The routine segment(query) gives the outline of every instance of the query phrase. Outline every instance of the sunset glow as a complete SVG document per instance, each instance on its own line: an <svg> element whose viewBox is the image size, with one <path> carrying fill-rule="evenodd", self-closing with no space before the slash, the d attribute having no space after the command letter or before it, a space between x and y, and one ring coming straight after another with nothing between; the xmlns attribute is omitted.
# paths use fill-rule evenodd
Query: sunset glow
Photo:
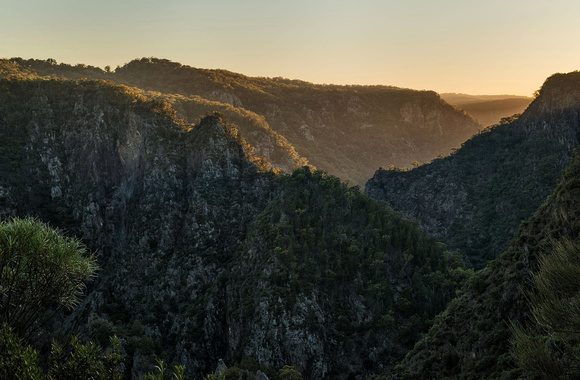
<svg viewBox="0 0 580 380"><path fill-rule="evenodd" d="M478 94L511 94L530 95L554 72L569 72L580 68L580 50L576 49L580 28L577 17L580 12L580 1L503 0L475 1L446 0L442 1L320 0L267 1L263 0L236 1L230 0L196 1L170 0L166 1L136 0L113 1L29 0L16 2L3 0L0 24L1 57L53 58L60 62L116 67L136 58L153 56L172 60L195 67L225 69L252 76L280 76L318 83L353 84L383 84L417 89Z"/></svg>

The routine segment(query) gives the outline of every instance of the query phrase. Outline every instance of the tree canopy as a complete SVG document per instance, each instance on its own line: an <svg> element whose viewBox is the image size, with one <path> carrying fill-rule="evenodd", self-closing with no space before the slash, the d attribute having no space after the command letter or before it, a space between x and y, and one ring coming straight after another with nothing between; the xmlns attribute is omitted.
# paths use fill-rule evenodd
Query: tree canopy
<svg viewBox="0 0 580 380"><path fill-rule="evenodd" d="M533 288L529 295L533 317L537 325L526 329L519 326L514 329L514 334L512 350L521 367L528 371L533 375L538 375L543 378L578 378L580 374L580 351L578 343L580 339L580 302L578 295L580 288L580 242L566 240L555 245L553 253L541 257L539 271L532 276Z"/></svg>
<svg viewBox="0 0 580 380"><path fill-rule="evenodd" d="M96 258L79 240L63 236L60 232L33 218L0 220L0 291L1 301L0 305L1 321L11 327L13 331L26 340L31 338L42 324L61 308L71 309L78 304L80 296L85 286L85 281L93 277L97 269Z"/></svg>

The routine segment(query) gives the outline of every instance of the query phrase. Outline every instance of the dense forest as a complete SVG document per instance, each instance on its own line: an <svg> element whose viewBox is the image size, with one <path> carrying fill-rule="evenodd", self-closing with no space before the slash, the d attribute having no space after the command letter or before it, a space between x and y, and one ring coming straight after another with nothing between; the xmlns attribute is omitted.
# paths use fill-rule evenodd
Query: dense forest
<svg viewBox="0 0 580 380"><path fill-rule="evenodd" d="M460 251L474 267L480 268L504 251L520 223L528 218L541 204L555 186L557 180L580 142L580 127L578 117L580 109L580 76L577 72L549 77L540 90L540 94L522 115L504 119L500 124L489 127L463 144L461 148L451 155L410 171L394 170L378 170L366 186L366 192L376 198L386 200L394 208L402 212L406 216L420 219L424 229L453 249Z"/></svg>
<svg viewBox="0 0 580 380"><path fill-rule="evenodd" d="M273 166L289 172L307 163L349 182L363 186L378 167L391 165L410 167L413 162L426 162L441 154L448 154L482 127L463 111L447 103L432 91L418 91L387 86L352 86L322 85L282 78L249 77L224 70L199 69L163 59L153 58L136 59L114 70L103 70L91 66L58 64L53 60L15 59L10 60L21 68L40 75L73 79L85 78L110 80L145 91L145 94L170 102L182 118L195 122L207 112L218 110L235 122L249 144L255 147L259 155L269 158Z"/></svg>
<svg viewBox="0 0 580 380"><path fill-rule="evenodd" d="M74 325L105 348L114 334L124 342L126 376L142 376L159 358L172 365L185 365L186 374L200 376L212 371L220 357L232 365L253 359L263 366L278 370L290 364L308 378L358 376L389 370L427 329L430 321L454 295L457 287L471 272L462 270L462 260L419 230L417 222L403 219L398 213L328 174L305 167L288 174L276 174L257 164L235 127L226 124L218 113L207 115L195 126L176 119L171 106L107 81L9 78L0 81L0 111L4 116L0 152L7 158L0 167L0 211L3 218L32 215L79 238L98 254L102 270L83 301L60 328L63 334L74 333Z"/></svg>
<svg viewBox="0 0 580 380"><path fill-rule="evenodd" d="M0 377L42 378L200 378L215 379L514 378L542 376L576 377L578 344L575 271L578 266L580 156L572 158L578 145L579 73L552 75L525 112L477 133L451 155L413 169L379 170L363 191L307 162L314 162L259 109L260 98L280 107L274 114L290 113L290 101L302 105L291 112L324 113L321 107L300 108L326 99L325 107L337 107L352 96L379 109L388 103L412 124L426 126L428 118L414 119L417 113L400 113L413 98L422 113L434 104L467 117L431 93L391 88L324 86L278 78L251 78L220 70L198 70L165 60L140 59L114 70L44 61L15 59L0 61L0 290L1 294ZM375 116L364 113L344 121L356 125Z"/></svg>
<svg viewBox="0 0 580 380"><path fill-rule="evenodd" d="M568 368L561 373L560 378L574 378L577 370L565 356L569 354L574 358L578 343L573 341L571 352L562 351L562 339L558 337L557 325L552 325L552 330L543 330L535 322L543 320L531 318L534 304L530 305L529 292L534 292L530 276L537 271L541 261L549 259L559 244L577 243L580 233L580 156L576 155L564 173L556 188L530 219L522 224L507 250L471 278L463 287L444 312L435 318L433 326L398 366L403 378L430 377L485 378L518 378L524 376L533 378L542 373L530 365L518 366L526 361L541 361L543 356L536 352L527 358L523 355L528 353L510 349L514 324L530 326L544 346L543 352L553 356L555 363ZM565 267L575 268L579 256L571 251ZM578 287L566 289L562 288L553 295L554 300L560 297L559 292L570 291L577 295ZM567 327L568 339L577 336L577 327ZM565 283L565 277L560 277L560 283L552 286L560 287ZM566 323L566 318L559 317L560 323ZM577 310L572 315L577 321L578 315Z"/></svg>

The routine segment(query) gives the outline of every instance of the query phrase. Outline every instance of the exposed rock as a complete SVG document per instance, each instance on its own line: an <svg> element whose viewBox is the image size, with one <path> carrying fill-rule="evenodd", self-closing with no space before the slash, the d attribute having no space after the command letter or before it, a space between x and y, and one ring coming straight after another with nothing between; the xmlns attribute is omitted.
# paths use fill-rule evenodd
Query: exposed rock
<svg viewBox="0 0 580 380"><path fill-rule="evenodd" d="M258 370L256 373L255 380L269 380L269 378L262 372Z"/></svg>

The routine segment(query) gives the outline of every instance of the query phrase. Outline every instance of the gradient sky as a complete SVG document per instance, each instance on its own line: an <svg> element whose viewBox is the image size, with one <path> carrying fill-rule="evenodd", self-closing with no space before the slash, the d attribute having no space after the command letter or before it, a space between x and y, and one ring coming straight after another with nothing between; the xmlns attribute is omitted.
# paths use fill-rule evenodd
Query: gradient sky
<svg viewBox="0 0 580 380"><path fill-rule="evenodd" d="M195 67L225 69L252 76L279 76L319 83L352 84L383 84L418 89L476 94L517 94L530 96L553 73L580 70L580 1L512 0L382 0L278 0L103 0L95 1L73 0L0 0L0 57L53 58L60 62L117 67L135 58L152 57L165 58Z"/></svg>

